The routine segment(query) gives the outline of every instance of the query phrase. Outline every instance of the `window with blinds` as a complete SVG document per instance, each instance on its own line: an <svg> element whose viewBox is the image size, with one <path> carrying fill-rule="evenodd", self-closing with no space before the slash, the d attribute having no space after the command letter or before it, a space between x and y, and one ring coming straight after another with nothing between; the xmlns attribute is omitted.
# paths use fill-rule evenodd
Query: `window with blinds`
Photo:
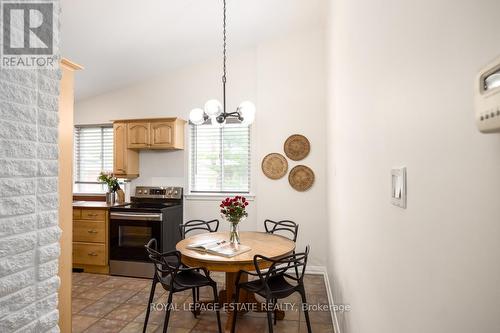
<svg viewBox="0 0 500 333"><path fill-rule="evenodd" d="M97 179L101 171L112 172L113 168L113 128L111 124L108 125L75 126L74 135L74 172L76 184L95 184L99 183Z"/></svg>
<svg viewBox="0 0 500 333"><path fill-rule="evenodd" d="M251 168L250 149L250 130L249 126L244 126L238 123L228 123L222 128L218 128L209 124L196 126L190 124L190 166L191 170L190 189L191 192L219 193L248 193L250 190L250 172Z"/></svg>

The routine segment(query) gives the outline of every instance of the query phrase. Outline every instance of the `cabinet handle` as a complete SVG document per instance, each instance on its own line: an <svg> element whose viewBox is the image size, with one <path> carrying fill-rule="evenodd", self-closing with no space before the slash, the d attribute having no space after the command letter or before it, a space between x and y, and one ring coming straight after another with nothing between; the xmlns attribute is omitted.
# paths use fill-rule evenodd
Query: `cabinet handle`
<svg viewBox="0 0 500 333"><path fill-rule="evenodd" d="M95 213L89 213L88 216L91 217L96 217L99 215Z"/></svg>
<svg viewBox="0 0 500 333"><path fill-rule="evenodd" d="M91 229L93 230L88 230L88 233L95 234L99 233L98 232L97 230Z"/></svg>
<svg viewBox="0 0 500 333"><path fill-rule="evenodd" d="M87 254L90 256L98 256L98 254L94 252L91 252Z"/></svg>

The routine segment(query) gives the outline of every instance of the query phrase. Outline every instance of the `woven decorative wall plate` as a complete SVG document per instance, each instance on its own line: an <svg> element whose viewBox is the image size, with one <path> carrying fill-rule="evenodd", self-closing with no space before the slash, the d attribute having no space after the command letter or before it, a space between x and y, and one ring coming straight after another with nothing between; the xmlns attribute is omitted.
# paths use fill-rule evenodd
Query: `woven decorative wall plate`
<svg viewBox="0 0 500 333"><path fill-rule="evenodd" d="M310 142L305 136L297 134L293 134L287 139L284 144L284 150L287 157L294 161L298 161L303 159L309 154L310 150Z"/></svg>
<svg viewBox="0 0 500 333"><path fill-rule="evenodd" d="M289 182L292 187L296 190L301 192L306 191L311 188L314 182L315 178L314 172L308 167L303 165L298 165L293 168L290 172L289 177Z"/></svg>
<svg viewBox="0 0 500 333"><path fill-rule="evenodd" d="M268 178L273 179L279 179L283 177L287 173L288 169L288 163L286 159L283 155L276 153L272 153L267 155L263 158L261 167L263 172Z"/></svg>

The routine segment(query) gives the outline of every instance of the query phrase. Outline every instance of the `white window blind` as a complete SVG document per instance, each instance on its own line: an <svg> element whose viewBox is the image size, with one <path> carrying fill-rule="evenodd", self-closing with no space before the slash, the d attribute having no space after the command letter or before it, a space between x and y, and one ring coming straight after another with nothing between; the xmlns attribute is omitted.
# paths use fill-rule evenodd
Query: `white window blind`
<svg viewBox="0 0 500 333"><path fill-rule="evenodd" d="M234 193L248 193L250 190L250 164L251 159L250 152L250 127L239 124L228 123L222 128L217 128L209 124L196 126L190 124L190 159L191 175L190 188L191 192Z"/></svg>
<svg viewBox="0 0 500 333"><path fill-rule="evenodd" d="M112 172L113 168L113 130L112 125L93 125L89 126L75 126L74 137L74 148L75 162L74 167L75 183L98 183L97 179L101 171Z"/></svg>

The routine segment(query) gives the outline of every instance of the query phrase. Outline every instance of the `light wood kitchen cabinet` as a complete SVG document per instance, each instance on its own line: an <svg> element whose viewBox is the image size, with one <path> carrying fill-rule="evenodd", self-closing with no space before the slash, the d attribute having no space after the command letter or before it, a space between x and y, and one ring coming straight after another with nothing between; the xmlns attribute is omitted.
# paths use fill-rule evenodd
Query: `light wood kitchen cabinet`
<svg viewBox="0 0 500 333"><path fill-rule="evenodd" d="M73 212L73 267L82 269L86 272L95 273L109 273L108 257L108 243L109 221L107 208L86 208L74 207Z"/></svg>
<svg viewBox="0 0 500 333"><path fill-rule="evenodd" d="M133 149L149 148L150 144L150 122L131 122L127 124L128 130L127 134L128 136L128 148Z"/></svg>
<svg viewBox="0 0 500 333"><path fill-rule="evenodd" d="M79 242L83 242L104 243L106 242L105 235L106 237L105 223L92 221L78 221L74 224L73 233L73 240Z"/></svg>
<svg viewBox="0 0 500 333"><path fill-rule="evenodd" d="M121 147L120 152L124 149L121 143L126 142L126 149L133 150L157 149L172 150L184 149L184 129L186 121L179 118L156 118L154 119L140 119L118 120L114 120L115 134L115 147ZM119 157L115 162L115 167L122 168ZM122 133L124 124L126 124L126 133Z"/></svg>
<svg viewBox="0 0 500 333"><path fill-rule="evenodd" d="M139 177L139 150L177 150L184 149L184 129L186 121L179 118L157 118L155 119L133 119L117 120L113 121L114 135L114 173L116 177L130 179Z"/></svg>
<svg viewBox="0 0 500 333"><path fill-rule="evenodd" d="M174 142L175 122L152 122L150 125L150 138L151 148L173 148Z"/></svg>
<svg viewBox="0 0 500 333"><path fill-rule="evenodd" d="M114 173L116 177L129 179L139 177L139 152L128 148L128 143L127 139L128 133L128 124L124 122L116 122L113 124L114 136Z"/></svg>
<svg viewBox="0 0 500 333"><path fill-rule="evenodd" d="M90 266L107 266L107 260L105 244L93 243L83 243L79 242L73 244L73 260L75 264L85 265Z"/></svg>

